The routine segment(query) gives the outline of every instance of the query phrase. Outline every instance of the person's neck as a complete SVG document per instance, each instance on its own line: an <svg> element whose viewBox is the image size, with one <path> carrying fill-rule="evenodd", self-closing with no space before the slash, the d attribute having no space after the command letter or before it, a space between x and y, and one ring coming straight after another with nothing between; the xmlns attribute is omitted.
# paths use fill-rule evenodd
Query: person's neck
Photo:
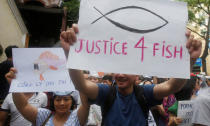
<svg viewBox="0 0 210 126"><path fill-rule="evenodd" d="M133 86L130 87L122 89L118 88L119 93L123 95L124 96L126 96L132 93L133 91Z"/></svg>

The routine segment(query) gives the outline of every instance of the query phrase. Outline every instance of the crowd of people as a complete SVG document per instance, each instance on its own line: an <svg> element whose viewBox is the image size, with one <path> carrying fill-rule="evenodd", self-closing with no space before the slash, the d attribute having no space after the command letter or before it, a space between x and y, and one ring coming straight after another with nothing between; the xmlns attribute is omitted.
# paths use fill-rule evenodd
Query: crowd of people
<svg viewBox="0 0 210 126"><path fill-rule="evenodd" d="M0 126L10 125L11 126L29 126L33 125L40 126L117 126L175 126L182 123L182 118L177 116L178 105L179 101L186 100L194 100L194 112L192 118L192 126L210 126L210 96L209 98L210 92L210 77L203 75L194 75L192 74L190 79L160 78L147 76L120 74L96 72L90 71L84 71L73 69L69 69L69 73L72 80L77 91L61 92L51 92L39 93L35 92L21 93L8 93L9 86L17 71L12 64L12 48L17 48L17 46L10 46L5 49L8 59L0 64L1 80L0 87L1 92ZM71 46L76 42L76 35L79 31L78 27L74 24L71 29L62 32L60 36L61 44L67 55ZM186 34L187 39L186 46L190 55L192 64L200 56L201 50L201 42L197 40L188 31Z"/></svg>

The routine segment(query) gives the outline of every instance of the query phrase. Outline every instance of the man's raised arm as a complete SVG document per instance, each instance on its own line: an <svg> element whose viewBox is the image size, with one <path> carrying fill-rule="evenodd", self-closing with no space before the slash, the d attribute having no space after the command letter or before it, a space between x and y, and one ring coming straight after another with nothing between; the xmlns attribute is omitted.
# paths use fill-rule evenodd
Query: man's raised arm
<svg viewBox="0 0 210 126"><path fill-rule="evenodd" d="M93 100L97 98L98 94L98 87L95 83L88 81L84 79L83 74L81 70L71 69L69 70L70 76L74 84L76 89L81 92L85 94L88 98ZM72 28L71 28L66 31L63 31L60 35L61 44L65 52L65 53L67 57L70 49L70 46L74 44L75 43L77 39L75 34L79 32L78 27L75 23L74 25L73 23Z"/></svg>
<svg viewBox="0 0 210 126"><path fill-rule="evenodd" d="M154 89L154 97L157 99L162 99L164 97L174 93L177 92L182 89L182 88L186 82L186 80L184 79L178 79L172 78L168 81L167 81L155 86ZM195 37L188 31L186 34L187 39L186 48L187 48L190 55L191 61L190 65L192 65L190 66L192 69L192 66L195 62L196 59L200 56L201 52L201 42L193 38Z"/></svg>

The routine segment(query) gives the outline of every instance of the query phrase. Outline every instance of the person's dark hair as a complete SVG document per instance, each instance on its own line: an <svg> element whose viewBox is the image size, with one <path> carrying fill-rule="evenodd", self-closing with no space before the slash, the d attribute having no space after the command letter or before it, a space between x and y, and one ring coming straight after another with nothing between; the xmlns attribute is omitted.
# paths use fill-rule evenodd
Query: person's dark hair
<svg viewBox="0 0 210 126"><path fill-rule="evenodd" d="M83 74L90 74L90 72L86 70L83 70Z"/></svg>
<svg viewBox="0 0 210 126"><path fill-rule="evenodd" d="M185 100L189 100L191 97L193 93L193 89L195 88L195 84L196 84L197 77L193 77L195 76L191 77L191 79L188 79L185 85L179 92L175 93L175 96L178 101Z"/></svg>
<svg viewBox="0 0 210 126"><path fill-rule="evenodd" d="M49 109L52 111L55 111L54 104L54 102L56 95L54 96L53 97L50 101L50 105ZM72 100L72 105L70 109L70 110L74 110L77 106L76 102L72 96L70 96Z"/></svg>
<svg viewBox="0 0 210 126"><path fill-rule="evenodd" d="M108 81L112 82L112 78L114 78L110 75L106 75L101 79L104 80L110 80Z"/></svg>
<svg viewBox="0 0 210 126"><path fill-rule="evenodd" d="M167 80L164 78L157 78L157 84L159 84L165 82Z"/></svg>
<svg viewBox="0 0 210 126"><path fill-rule="evenodd" d="M5 49L5 53L7 57L8 58L12 58L12 48L18 48L18 46L14 45L10 46L9 46Z"/></svg>

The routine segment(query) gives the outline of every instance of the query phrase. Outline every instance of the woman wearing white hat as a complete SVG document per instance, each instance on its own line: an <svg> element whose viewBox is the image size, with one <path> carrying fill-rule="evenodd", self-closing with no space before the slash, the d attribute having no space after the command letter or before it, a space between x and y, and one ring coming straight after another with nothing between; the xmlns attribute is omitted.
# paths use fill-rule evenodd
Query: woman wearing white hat
<svg viewBox="0 0 210 126"><path fill-rule="evenodd" d="M76 99L74 93L76 92L54 92L53 95L53 101L52 101L50 110L42 108L37 109L28 103L27 100L23 94L24 93L13 93L13 100L16 106L16 107L23 116L25 118L29 121L33 123L33 125L40 126L81 126L85 124L88 116L89 110L89 106L86 97L80 93L81 99L81 104L79 108L78 109L74 109L76 104ZM8 74L7 73L6 77L10 83L15 76L16 71L13 67Z"/></svg>

